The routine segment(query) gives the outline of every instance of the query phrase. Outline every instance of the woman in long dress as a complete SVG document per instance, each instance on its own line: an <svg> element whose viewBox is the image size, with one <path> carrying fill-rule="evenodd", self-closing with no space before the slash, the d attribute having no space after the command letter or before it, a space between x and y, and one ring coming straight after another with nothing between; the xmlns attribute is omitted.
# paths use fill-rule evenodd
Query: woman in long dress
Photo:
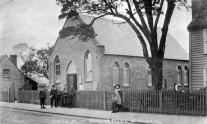
<svg viewBox="0 0 207 124"><path fill-rule="evenodd" d="M120 88L120 86L121 85L117 84L113 87L115 87L115 96L117 100L116 99L117 103L116 101L116 107L118 108L118 112L119 112L121 108L123 103L122 96L122 92ZM112 112L114 113L116 111L113 110Z"/></svg>

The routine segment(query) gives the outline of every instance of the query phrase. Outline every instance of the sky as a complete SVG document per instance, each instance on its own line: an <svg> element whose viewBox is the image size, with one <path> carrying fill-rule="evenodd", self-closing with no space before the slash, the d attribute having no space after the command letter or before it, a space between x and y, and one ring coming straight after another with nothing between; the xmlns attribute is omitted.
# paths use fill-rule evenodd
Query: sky
<svg viewBox="0 0 207 124"><path fill-rule="evenodd" d="M60 7L56 5L56 0L0 0L0 55L7 55L9 56L15 53L12 48L15 44L21 43L25 43L36 48L40 48L49 43L53 46L57 39L59 30L61 30L65 20L58 20L58 16L60 13ZM184 8L179 9L175 8L171 23L170 22L169 32L181 45L188 53L189 47L189 34L187 30L187 26L190 22L192 18L192 13ZM164 16L162 16L158 26L162 27L163 21ZM22 61L18 58L18 67L22 66Z"/></svg>

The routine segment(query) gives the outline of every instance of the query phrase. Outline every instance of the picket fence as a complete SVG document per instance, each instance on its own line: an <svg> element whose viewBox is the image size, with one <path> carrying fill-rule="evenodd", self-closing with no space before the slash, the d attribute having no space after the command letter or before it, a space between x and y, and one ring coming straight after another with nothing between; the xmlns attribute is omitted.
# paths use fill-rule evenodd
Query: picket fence
<svg viewBox="0 0 207 124"><path fill-rule="evenodd" d="M149 91L145 91L142 90L138 91L125 91L124 94L124 106L131 112L136 112L155 113L175 114L178 115L192 115L205 116L207 113L206 108L207 110L206 100L207 96L205 90L195 91L191 92L187 91Z"/></svg>
<svg viewBox="0 0 207 124"><path fill-rule="evenodd" d="M9 88L7 91L0 91L0 101L10 102L14 102L15 100L15 91Z"/></svg>
<svg viewBox="0 0 207 124"><path fill-rule="evenodd" d="M185 92L177 91L161 91L141 90L136 90L132 91L123 91L123 106L122 111L136 112L153 113L173 114L178 115L186 115L205 116L207 113L207 94L205 90L193 91L194 92L184 91ZM75 107L80 108L96 109L103 110L111 110L111 101L113 92L105 91L78 91L76 92L75 103ZM39 104L38 91L18 91L18 102L21 103L26 103ZM47 91L47 93L46 104L49 105L49 91Z"/></svg>

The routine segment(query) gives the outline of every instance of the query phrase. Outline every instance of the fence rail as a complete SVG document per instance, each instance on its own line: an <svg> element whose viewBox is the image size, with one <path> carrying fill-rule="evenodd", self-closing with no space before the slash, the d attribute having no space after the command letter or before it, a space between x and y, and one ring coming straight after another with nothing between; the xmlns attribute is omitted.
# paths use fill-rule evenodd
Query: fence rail
<svg viewBox="0 0 207 124"><path fill-rule="evenodd" d="M77 92L76 102L75 106L76 105L75 107L82 108L97 109L104 110L104 92L102 91L80 91L82 92Z"/></svg>
<svg viewBox="0 0 207 124"><path fill-rule="evenodd" d="M194 115L203 116L207 114L207 94L205 90L195 91L191 92L185 91L186 92L174 91L161 91L141 90L136 90L132 91L123 91L123 110L125 111L134 112L157 113L171 114L182 115ZM113 92L99 91L78 91L76 92L75 103L75 107L80 108L96 109L103 110L111 110L111 101ZM28 103L39 104L38 91L19 91L18 94L18 102L23 103ZM49 91L47 91L47 95L46 102L49 106L50 99L49 98Z"/></svg>
<svg viewBox="0 0 207 124"><path fill-rule="evenodd" d="M189 91L182 92L168 91L125 91L124 94L125 99L124 100L124 105L129 111L134 112L156 113L174 114L179 115L206 115L206 107L207 109L206 100L206 94L205 90L200 90L202 91L195 91L190 93Z"/></svg>
<svg viewBox="0 0 207 124"><path fill-rule="evenodd" d="M9 100L9 92L7 91L1 91L0 94L0 100L3 101L8 102Z"/></svg>

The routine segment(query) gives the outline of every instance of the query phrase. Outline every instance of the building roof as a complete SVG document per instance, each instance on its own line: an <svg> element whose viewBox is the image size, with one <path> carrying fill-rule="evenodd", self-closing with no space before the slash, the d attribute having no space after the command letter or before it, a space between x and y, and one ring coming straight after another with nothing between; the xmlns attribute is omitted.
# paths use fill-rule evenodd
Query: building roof
<svg viewBox="0 0 207 124"><path fill-rule="evenodd" d="M4 58L5 56L6 58L6 55L2 55L1 57L0 55L0 63Z"/></svg>
<svg viewBox="0 0 207 124"><path fill-rule="evenodd" d="M193 16L191 23L188 25L188 29L197 28L207 27L207 15L206 17L207 13L207 5L206 7L207 3L207 0L204 0L200 1L196 1L196 3L193 3L197 5L194 5L195 7L191 9L195 9L192 11L195 11L195 15L194 13Z"/></svg>
<svg viewBox="0 0 207 124"><path fill-rule="evenodd" d="M101 19L97 19L93 25L95 32L97 35L95 39L96 39L99 45L101 45L105 46L105 53L103 54L119 55L130 56L134 56L143 57L142 45L141 44L135 33L132 29L128 24L116 24L122 22L104 18L99 18ZM185 60L189 60L189 56L188 54L178 42L168 33L166 41L166 50L164 58L166 59ZM88 23L94 18L92 16L84 15L79 14L79 16L83 22ZM65 26L70 26L76 24L80 23L76 20L71 20L71 19L66 22ZM161 28L157 28L158 34L158 38L162 37L161 36ZM72 25L71 22L75 22ZM148 52L149 50L149 44L148 46ZM150 51L149 54L150 56Z"/></svg>
<svg viewBox="0 0 207 124"><path fill-rule="evenodd" d="M25 76L23 77L25 77L37 83L37 82L32 79L24 74L15 64L14 65L10 58L6 55L2 55L1 57L0 55L0 63L6 56L10 62L11 60L11 62L17 69L20 73L23 73L21 74Z"/></svg>

